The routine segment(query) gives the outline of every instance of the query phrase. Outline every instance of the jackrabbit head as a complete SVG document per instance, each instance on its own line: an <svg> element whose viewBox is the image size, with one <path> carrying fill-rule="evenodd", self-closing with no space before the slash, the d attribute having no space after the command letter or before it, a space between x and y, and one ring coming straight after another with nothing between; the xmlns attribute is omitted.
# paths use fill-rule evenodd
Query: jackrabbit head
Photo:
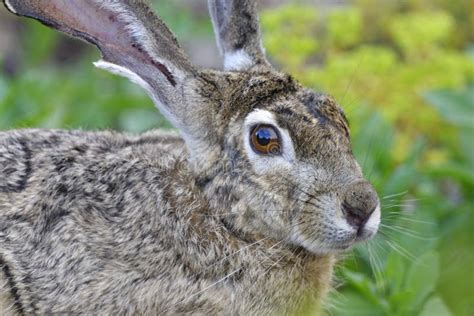
<svg viewBox="0 0 474 316"><path fill-rule="evenodd" d="M361 169L352 155L348 123L342 110L331 97L314 92L302 86L290 76L279 72L270 65L263 50L255 0L208 0L219 51L224 58L224 71L201 70L193 66L167 27L141 0L89 0L75 1L53 0L4 0L8 9L18 15L32 17L47 25L96 45L102 53L103 59L94 65L128 78L145 89L161 112L181 133L189 152L189 164L199 186L208 198L210 206L233 231L249 236L260 235L283 240L290 245L300 246L314 253L323 254L349 248L357 241L372 237L376 233L380 220L380 204L375 190L363 177Z"/></svg>

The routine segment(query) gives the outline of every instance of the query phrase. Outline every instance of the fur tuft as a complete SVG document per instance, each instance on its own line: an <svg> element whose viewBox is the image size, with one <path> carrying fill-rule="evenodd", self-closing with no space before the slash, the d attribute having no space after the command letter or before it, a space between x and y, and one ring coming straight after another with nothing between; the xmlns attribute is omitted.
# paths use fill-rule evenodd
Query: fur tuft
<svg viewBox="0 0 474 316"><path fill-rule="evenodd" d="M242 50L240 50L233 52L224 54L224 69L228 71L233 71L246 70L252 67L254 63L252 59L246 52Z"/></svg>

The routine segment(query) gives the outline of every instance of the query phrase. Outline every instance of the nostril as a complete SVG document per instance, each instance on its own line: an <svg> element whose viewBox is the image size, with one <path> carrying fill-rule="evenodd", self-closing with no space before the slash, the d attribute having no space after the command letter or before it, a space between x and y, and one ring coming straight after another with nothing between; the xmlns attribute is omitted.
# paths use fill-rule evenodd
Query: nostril
<svg viewBox="0 0 474 316"><path fill-rule="evenodd" d="M361 180L352 182L347 187L343 198L342 209L347 220L350 225L358 229L362 227L367 222L371 215L375 210L379 202L377 194L371 184L365 180Z"/></svg>
<svg viewBox="0 0 474 316"><path fill-rule="evenodd" d="M345 201L342 205L342 209L348 223L353 227L358 229L366 223L370 216L375 210L376 209L375 207L369 211L365 210L355 207L352 206L346 202Z"/></svg>

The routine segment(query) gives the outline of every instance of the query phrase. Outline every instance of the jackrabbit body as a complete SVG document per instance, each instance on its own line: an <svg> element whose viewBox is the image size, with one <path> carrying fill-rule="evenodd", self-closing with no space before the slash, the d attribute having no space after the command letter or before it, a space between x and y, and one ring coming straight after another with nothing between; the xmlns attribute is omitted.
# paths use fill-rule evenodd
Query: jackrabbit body
<svg viewBox="0 0 474 316"><path fill-rule="evenodd" d="M379 200L372 186L364 179L351 151L347 122L341 110L331 98L304 88L289 76L273 70L264 55L254 0L210 0L209 5L219 49L224 58L225 72L196 69L188 60L172 34L141 0L98 1L28 0L4 0L6 7L18 15L32 17L48 25L99 46L104 58L95 65L126 77L145 88L160 110L180 131L180 135L156 131L137 136L108 132L25 130L0 133L0 286L0 308L13 314L179 314L183 313L260 315L291 314L320 301L329 286L335 254L376 234L380 218Z"/></svg>

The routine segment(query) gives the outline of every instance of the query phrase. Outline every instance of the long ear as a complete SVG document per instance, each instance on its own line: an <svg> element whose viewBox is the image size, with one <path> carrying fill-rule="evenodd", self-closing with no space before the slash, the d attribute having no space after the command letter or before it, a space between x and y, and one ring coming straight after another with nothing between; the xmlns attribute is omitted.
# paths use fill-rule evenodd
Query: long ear
<svg viewBox="0 0 474 316"><path fill-rule="evenodd" d="M215 32L218 47L224 58L224 66L225 70L235 70L239 71L246 70L256 65L268 65L261 42L261 35L256 5L256 0L209 0L209 8Z"/></svg>
<svg viewBox="0 0 474 316"><path fill-rule="evenodd" d="M7 8L12 12L18 15L34 18L49 26L71 35L85 40L97 46L102 53L104 59L94 64L98 67L126 77L143 87L151 96L160 110L175 126L188 135L192 135L196 131L191 129L187 115L191 115L190 109L186 104L187 92L193 89L183 89L183 85L192 86L192 81L198 77L196 71L178 44L174 36L161 20L156 16L146 4L139 0L3 0Z"/></svg>

